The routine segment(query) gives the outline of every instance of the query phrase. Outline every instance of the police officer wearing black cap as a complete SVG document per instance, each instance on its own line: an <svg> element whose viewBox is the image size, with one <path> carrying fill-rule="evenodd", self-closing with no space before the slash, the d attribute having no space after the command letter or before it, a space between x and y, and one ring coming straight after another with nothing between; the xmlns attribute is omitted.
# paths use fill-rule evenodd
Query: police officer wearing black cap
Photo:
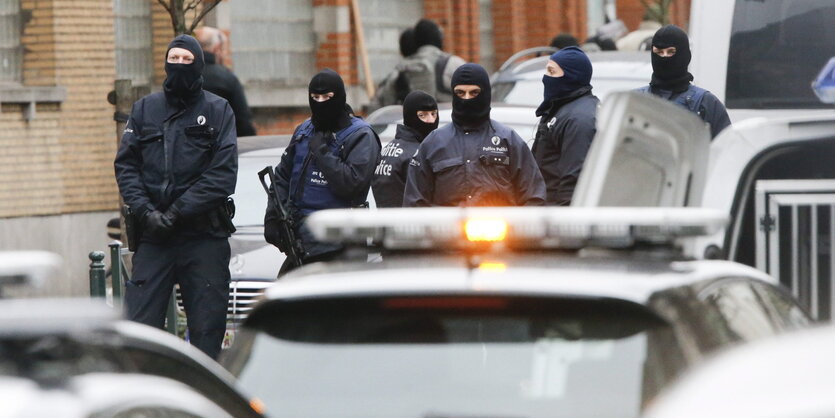
<svg viewBox="0 0 835 418"><path fill-rule="evenodd" d="M133 271L125 291L125 310L129 319L162 329L174 283L179 284L187 317L190 342L214 359L219 354L225 331L230 275L228 267L230 256L228 238L232 229L226 204L228 196L234 193L237 174L237 148L234 113L226 100L202 89L204 58L198 40L182 34L171 40L166 53L164 91L143 97L134 104L114 163L118 187L142 235L133 256Z"/></svg>
<svg viewBox="0 0 835 418"><path fill-rule="evenodd" d="M647 92L680 105L690 110L710 125L711 136L715 138L721 131L731 124L726 108L716 96L706 90L691 84L693 77L688 71L691 55L688 36L683 30L674 25L667 25L657 30L652 39L651 57L653 72L650 84L638 90Z"/></svg>
<svg viewBox="0 0 835 418"><path fill-rule="evenodd" d="M381 144L376 134L366 122L359 118L352 116L346 103L346 93L343 81L337 73L329 69L324 69L313 77L309 84L309 103L312 117L297 127L276 169L276 188L282 202L288 206L298 226L297 234L302 240L304 251L301 262L306 263L333 259L339 256L344 249L341 245L317 242L303 222L313 212L324 209L360 207L365 206L374 171L380 159ZM274 245L279 246L278 232L274 208L268 206L265 217L265 239ZM293 265L288 259L281 268L279 276L292 269Z"/></svg>
<svg viewBox="0 0 835 418"><path fill-rule="evenodd" d="M377 167L372 185L375 201L378 207L402 207L403 197L409 165L411 160L424 138L438 127L439 123L438 114L438 105L434 97L422 91L413 91L407 95L403 104L403 124L398 124L395 138L382 149L380 162Z"/></svg>
<svg viewBox="0 0 835 418"><path fill-rule="evenodd" d="M469 63L458 68L453 75L451 86L454 93L452 105L452 123L434 131L424 139L410 165L404 197L403 207L427 206L506 206L543 205L545 201L545 186L542 176L526 143L510 128L490 118L491 88L488 73L479 64Z"/></svg>

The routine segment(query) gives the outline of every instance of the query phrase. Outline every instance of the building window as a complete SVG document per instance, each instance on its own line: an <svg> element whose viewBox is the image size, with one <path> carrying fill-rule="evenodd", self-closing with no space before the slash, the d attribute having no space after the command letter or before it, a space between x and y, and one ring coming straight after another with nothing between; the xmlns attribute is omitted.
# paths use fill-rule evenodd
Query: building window
<svg viewBox="0 0 835 418"><path fill-rule="evenodd" d="M245 2L231 2L232 50L235 72L244 86L279 87L306 86L315 69L315 56L316 44L313 29L313 9L311 0L249 0Z"/></svg>
<svg viewBox="0 0 835 418"><path fill-rule="evenodd" d="M22 55L21 38L21 20L19 0L0 0L0 82L9 82L18 83L22 81L21 72Z"/></svg>
<svg viewBox="0 0 835 418"><path fill-rule="evenodd" d="M113 0L115 22L116 64L116 71L117 79L130 79L134 85L150 85L153 73L152 46L151 17L151 5L150 1L125 0Z"/></svg>
<svg viewBox="0 0 835 418"><path fill-rule="evenodd" d="M493 20L492 12L493 0L479 0L480 11L479 16L480 62L486 68L489 73L496 70L494 41Z"/></svg>

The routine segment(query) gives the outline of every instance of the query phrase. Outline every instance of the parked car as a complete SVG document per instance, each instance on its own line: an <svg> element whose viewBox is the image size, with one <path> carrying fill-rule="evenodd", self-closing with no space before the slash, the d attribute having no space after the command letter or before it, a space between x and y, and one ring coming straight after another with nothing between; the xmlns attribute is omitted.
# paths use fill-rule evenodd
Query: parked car
<svg viewBox="0 0 835 418"><path fill-rule="evenodd" d="M309 224L318 238L363 247L370 241L385 253L381 262L367 263L364 256L300 267L272 286L244 322L235 343L221 361L238 379L239 388L260 398L270 410L287 417L320 416L409 417L422 416L635 417L671 380L718 348L806 326L810 319L786 292L760 271L732 262L688 259L681 249L689 236L712 232L725 222L723 213L698 209L580 208L405 208L370 211L332 210L312 214Z"/></svg>
<svg viewBox="0 0 835 418"><path fill-rule="evenodd" d="M684 376L656 400L646 413L645 418L734 417L763 418L806 418L835 416L835 399L831 395L835 389L835 359L830 355L835 347L835 329L830 326L796 332L771 339L746 345L723 352Z"/></svg>
<svg viewBox="0 0 835 418"><path fill-rule="evenodd" d="M203 411L222 410L229 417L257 417L259 402L243 395L234 386L234 378L223 368L196 348L169 334L151 327L119 319L119 313L101 302L88 300L13 299L0 302L0 379L25 380L49 390L39 393L24 391L38 399L49 399L60 392L79 398L80 407L91 407L99 401L109 403L100 397L117 390L134 393L122 394L117 398L147 406L152 399L163 400L165 396L148 387L133 388L133 384L148 383L160 384L157 389L172 388L172 394L181 393L184 401L192 398L210 400ZM0 399L15 392L6 385L0 385ZM182 405L181 411L199 410L200 404ZM101 395L87 392L98 386ZM3 402L5 412L14 403ZM22 394L13 396L18 401L26 400ZM120 382L125 386L102 387Z"/></svg>
<svg viewBox="0 0 835 418"><path fill-rule="evenodd" d="M145 375L96 372L44 382L38 382L23 378L0 376L0 402L3 406L2 416L9 418L91 418L160 417L180 418L209 417L225 418L234 416L208 398L186 385L171 379Z"/></svg>
<svg viewBox="0 0 835 418"><path fill-rule="evenodd" d="M633 90L648 84L652 74L651 57L649 52L629 51L602 51L587 53L593 68L591 83L593 87L592 93L598 97L601 101L613 92ZM492 76L493 93L493 100L508 104L538 107L543 99L543 88L542 79L550 53L511 65L506 66Z"/></svg>

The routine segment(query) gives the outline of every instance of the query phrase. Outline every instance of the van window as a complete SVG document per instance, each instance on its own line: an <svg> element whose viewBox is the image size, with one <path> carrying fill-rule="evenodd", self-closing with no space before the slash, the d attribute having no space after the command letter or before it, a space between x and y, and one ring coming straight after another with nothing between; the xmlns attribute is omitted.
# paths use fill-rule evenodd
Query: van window
<svg viewBox="0 0 835 418"><path fill-rule="evenodd" d="M779 109L792 108L825 108L829 106L818 101L811 88L811 83L823 66L835 53L835 3L831 0L799 0L765 1L736 0L728 60L726 95L726 107L731 108Z"/></svg>

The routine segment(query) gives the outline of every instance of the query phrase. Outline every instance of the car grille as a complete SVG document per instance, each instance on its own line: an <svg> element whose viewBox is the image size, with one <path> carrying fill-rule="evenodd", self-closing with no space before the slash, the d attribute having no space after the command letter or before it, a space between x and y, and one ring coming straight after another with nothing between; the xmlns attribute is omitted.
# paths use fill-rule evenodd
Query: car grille
<svg viewBox="0 0 835 418"><path fill-rule="evenodd" d="M233 279L230 283L230 295L227 312L227 321L236 324L238 324L243 321L263 294L266 288L274 282L270 280L257 280ZM178 313L184 315L182 296L178 284L175 288Z"/></svg>

